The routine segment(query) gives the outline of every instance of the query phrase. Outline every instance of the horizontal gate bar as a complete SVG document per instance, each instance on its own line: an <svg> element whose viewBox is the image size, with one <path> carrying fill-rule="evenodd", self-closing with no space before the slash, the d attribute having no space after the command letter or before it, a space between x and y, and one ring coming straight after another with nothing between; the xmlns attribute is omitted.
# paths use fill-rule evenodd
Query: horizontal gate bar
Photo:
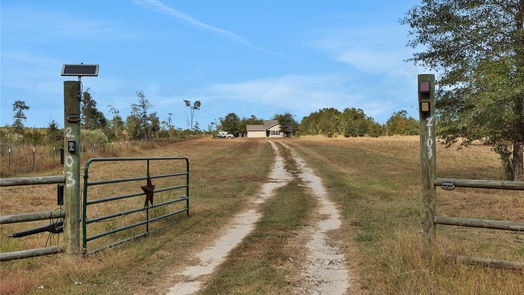
<svg viewBox="0 0 524 295"><path fill-rule="evenodd" d="M524 182L508 181L481 180L460 179L444 178L436 178L434 182L434 186L448 186L451 184L456 187L475 188L497 189L514 190L524 190Z"/></svg>
<svg viewBox="0 0 524 295"><path fill-rule="evenodd" d="M89 201L86 202L86 205L90 205L105 202L123 199L140 196L145 195L145 194L146 193L142 192L141 193L137 193L119 196L102 199L95 200ZM188 187L188 185L181 185L177 186L171 187L155 190L154 193L156 193L165 191L178 189Z"/></svg>
<svg viewBox="0 0 524 295"><path fill-rule="evenodd" d="M27 258L39 256L55 254L62 252L64 252L64 248L60 246L58 247L52 247L32 249L26 250L9 252L5 253L0 253L0 261L7 261L11 260Z"/></svg>
<svg viewBox="0 0 524 295"><path fill-rule="evenodd" d="M520 222L497 221L491 220L478 219L464 218L453 217L443 216L435 216L433 221L437 224L456 226L472 227L483 228L504 230L519 231L524 231L524 223Z"/></svg>
<svg viewBox="0 0 524 295"><path fill-rule="evenodd" d="M87 163L97 162L118 161L130 161L151 160L188 160L188 158L186 157L115 157L113 158L93 158L89 159Z"/></svg>
<svg viewBox="0 0 524 295"><path fill-rule="evenodd" d="M50 219L57 218L61 218L65 217L65 213L63 209L49 211L43 212L39 212L23 214L13 215L0 216L0 224L5 224L25 222Z"/></svg>
<svg viewBox="0 0 524 295"><path fill-rule="evenodd" d="M33 185L47 184L64 183L66 178L63 176L42 176L40 177L30 177L8 178L0 178L0 187L10 186Z"/></svg>
<svg viewBox="0 0 524 295"><path fill-rule="evenodd" d="M96 239L115 233L125 230L148 223L177 214L184 212L188 210L188 208L184 208L184 209L179 210L166 214L153 218L133 224L119 228L106 232L94 236L88 237L87 236L86 241L90 241Z"/></svg>
<svg viewBox="0 0 524 295"><path fill-rule="evenodd" d="M93 250L87 251L87 250L83 253L87 254L87 255L96 253L100 251L114 247L124 243L138 239L146 236L150 234L150 232L146 232L144 233L138 234L132 237L128 238L112 243L111 244L100 247Z"/></svg>
<svg viewBox="0 0 524 295"><path fill-rule="evenodd" d="M458 262L459 262L471 265L478 265L490 267L499 268L518 270L524 270L524 263L522 262L503 260L484 258L468 256L453 256L449 255L448 257Z"/></svg>
<svg viewBox="0 0 524 295"><path fill-rule="evenodd" d="M146 207L121 212L109 215L96 218L90 220L86 220L86 224L88 224L93 223L112 218L126 215L134 213L139 212L158 207L167 205L185 200L187 200L187 196L184 196L180 198L167 201Z"/></svg>
<svg viewBox="0 0 524 295"><path fill-rule="evenodd" d="M102 181L92 182L88 182L87 185L90 186L116 183L133 181L144 180L148 179L147 175L146 177L126 178L119 179L113 180ZM183 172L181 173L167 174L152 176L148 178L152 179L170 177L180 176L190 174L187 172Z"/></svg>

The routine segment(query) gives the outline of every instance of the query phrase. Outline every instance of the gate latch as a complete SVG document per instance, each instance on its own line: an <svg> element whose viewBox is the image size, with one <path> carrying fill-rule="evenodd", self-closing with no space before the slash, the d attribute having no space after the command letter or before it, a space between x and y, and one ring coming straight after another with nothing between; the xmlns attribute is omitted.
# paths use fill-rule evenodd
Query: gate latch
<svg viewBox="0 0 524 295"><path fill-rule="evenodd" d="M452 182L443 182L442 184L442 188L445 190L454 190L455 188L455 184Z"/></svg>

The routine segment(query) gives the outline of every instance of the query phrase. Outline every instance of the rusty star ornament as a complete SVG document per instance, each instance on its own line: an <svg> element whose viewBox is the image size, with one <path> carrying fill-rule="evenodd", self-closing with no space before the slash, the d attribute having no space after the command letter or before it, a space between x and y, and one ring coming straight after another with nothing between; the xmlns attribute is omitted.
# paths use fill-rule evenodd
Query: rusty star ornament
<svg viewBox="0 0 524 295"><path fill-rule="evenodd" d="M147 185L145 186L141 186L141 187L145 194L146 195L144 207L147 207L149 202L151 206L152 204L153 206L153 201L155 185L153 185L150 178L148 176L147 181Z"/></svg>

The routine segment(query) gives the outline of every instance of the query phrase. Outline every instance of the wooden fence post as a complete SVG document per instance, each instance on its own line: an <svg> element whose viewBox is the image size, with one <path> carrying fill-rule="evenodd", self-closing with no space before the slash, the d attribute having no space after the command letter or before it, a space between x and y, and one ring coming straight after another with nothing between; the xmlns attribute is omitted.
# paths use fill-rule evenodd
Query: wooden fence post
<svg viewBox="0 0 524 295"><path fill-rule="evenodd" d="M80 90L80 81L64 81L64 156L64 174L65 178L64 195L65 219L64 225L65 241L65 251L69 254L76 254L80 253L80 150Z"/></svg>
<svg viewBox="0 0 524 295"><path fill-rule="evenodd" d="M11 173L11 148L8 148L8 177Z"/></svg>
<svg viewBox="0 0 524 295"><path fill-rule="evenodd" d="M421 170L421 183L422 187L421 194L421 219L422 231L427 249L431 246L436 236L434 219L436 204L436 192L434 182L436 175L436 147L435 124L434 114L435 110L435 76L432 74L422 74L418 76L418 96L419 108L420 130L420 148Z"/></svg>
<svg viewBox="0 0 524 295"><path fill-rule="evenodd" d="M32 166L33 170L36 170L35 157L36 149L34 145L32 148Z"/></svg>

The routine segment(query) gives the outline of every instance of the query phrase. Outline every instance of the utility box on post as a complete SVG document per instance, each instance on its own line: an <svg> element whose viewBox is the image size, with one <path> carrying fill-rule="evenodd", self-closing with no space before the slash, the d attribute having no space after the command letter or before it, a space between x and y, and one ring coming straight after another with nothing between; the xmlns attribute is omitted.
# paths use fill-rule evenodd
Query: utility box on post
<svg viewBox="0 0 524 295"><path fill-rule="evenodd" d="M434 183L436 175L436 150L435 121L434 117L435 111L435 76L432 74L422 74L418 76L418 99L419 109L420 131L421 182L422 186L421 195L421 205L420 203L422 232L427 248L431 245L435 238L435 225L434 220L436 204L436 193Z"/></svg>

